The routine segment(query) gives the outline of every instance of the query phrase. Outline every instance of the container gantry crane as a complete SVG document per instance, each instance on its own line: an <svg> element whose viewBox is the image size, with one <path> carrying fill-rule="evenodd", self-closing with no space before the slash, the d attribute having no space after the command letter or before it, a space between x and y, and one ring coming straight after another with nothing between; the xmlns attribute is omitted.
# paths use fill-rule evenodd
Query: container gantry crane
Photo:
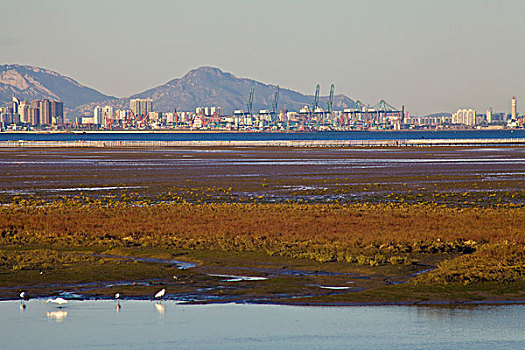
<svg viewBox="0 0 525 350"><path fill-rule="evenodd" d="M276 117L278 108L279 90L279 85L277 85L275 91L274 100L273 100L271 113L272 119L272 123L276 124Z"/></svg>
<svg viewBox="0 0 525 350"><path fill-rule="evenodd" d="M332 110L334 93L335 88L334 84L331 84L330 91L329 99L328 101L326 111L327 109L327 113L328 118L331 118L332 114Z"/></svg>
<svg viewBox="0 0 525 350"><path fill-rule="evenodd" d="M318 107L318 103L320 90L320 86L318 83L316 86L316 90L313 103L312 104L311 113L310 123L315 115L315 112Z"/></svg>
<svg viewBox="0 0 525 350"><path fill-rule="evenodd" d="M252 86L250 90L249 101L248 99L247 108L247 113L250 117L252 114L253 97L254 95L254 87Z"/></svg>

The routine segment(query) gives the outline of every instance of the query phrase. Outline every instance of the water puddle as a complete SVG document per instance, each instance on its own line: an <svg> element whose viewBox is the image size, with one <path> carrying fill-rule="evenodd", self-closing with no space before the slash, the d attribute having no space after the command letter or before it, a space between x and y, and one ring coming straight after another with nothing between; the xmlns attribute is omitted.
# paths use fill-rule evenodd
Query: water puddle
<svg viewBox="0 0 525 350"><path fill-rule="evenodd" d="M310 286L317 287L319 288L333 290L346 290L351 289L351 287L345 286L333 286L315 285L307 285Z"/></svg>
<svg viewBox="0 0 525 350"><path fill-rule="evenodd" d="M147 258L135 257L125 256L106 254L89 254L94 257L111 258L141 262L152 263L156 263L170 265L168 266L175 265L179 269L183 270L196 267L199 264L182 261L166 259Z"/></svg>
<svg viewBox="0 0 525 350"><path fill-rule="evenodd" d="M223 278L227 278L222 280L224 282L231 282L250 281L255 281L268 280L268 278L266 277L246 276L228 275L216 274L206 274L207 276Z"/></svg>

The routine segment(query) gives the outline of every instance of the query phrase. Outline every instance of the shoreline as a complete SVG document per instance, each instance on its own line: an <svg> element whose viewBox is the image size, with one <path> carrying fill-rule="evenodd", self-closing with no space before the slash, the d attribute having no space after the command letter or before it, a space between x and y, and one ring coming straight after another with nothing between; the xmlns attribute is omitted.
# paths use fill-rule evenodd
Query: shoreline
<svg viewBox="0 0 525 350"><path fill-rule="evenodd" d="M525 138L457 139L422 139L350 140L208 140L204 141L190 140L186 141L148 140L87 140L55 141L23 140L0 141L0 148L126 148L179 148L183 147L206 148L217 148L254 147L269 148L274 147L297 148L331 148L392 147L398 148L413 147L468 147L491 146L525 146Z"/></svg>
<svg viewBox="0 0 525 350"><path fill-rule="evenodd" d="M295 130L280 130L276 131L272 130L202 130L180 129L160 129L142 130L138 129L134 130L48 130L5 130L0 132L0 134L120 134L182 134L186 133L195 134L222 134L226 133L237 134L294 134L317 133L380 133L384 132L391 133L398 133L407 132L411 133L426 132L475 132L498 131L509 131L511 132L525 130L521 128L505 127L501 128L486 127L477 129L462 128L452 129L416 129L390 130L379 130L375 129L365 130L325 130L321 131Z"/></svg>
<svg viewBox="0 0 525 350"><path fill-rule="evenodd" d="M450 307L473 306L496 306L519 305L525 305L525 299L509 300L494 300L472 301L443 301L439 300L431 301L421 301L367 302L315 303L308 303L276 302L246 300L204 301L186 301L178 299L174 297L164 297L161 301L168 302L175 302L182 305L224 305L228 304L243 305L260 305L279 306L302 307L382 307L386 306L399 307ZM83 298L69 298L61 296L66 300L82 302L91 301L116 301L113 297L90 296ZM160 300L145 296L133 297L121 297L118 299L122 302L130 301L155 302L159 302ZM44 301L53 296L40 296L25 301ZM15 302L21 300L16 298L0 298L0 302Z"/></svg>

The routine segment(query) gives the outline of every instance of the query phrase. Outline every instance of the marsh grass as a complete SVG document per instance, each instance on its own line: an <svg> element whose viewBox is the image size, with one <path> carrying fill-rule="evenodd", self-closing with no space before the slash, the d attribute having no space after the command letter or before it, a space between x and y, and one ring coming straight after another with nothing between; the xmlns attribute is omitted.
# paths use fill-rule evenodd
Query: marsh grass
<svg viewBox="0 0 525 350"><path fill-rule="evenodd" d="M485 253L487 244L496 244L495 251L508 249L504 242L511 242L520 248L524 245L525 208L508 206L453 208L445 206L417 204L361 204L345 205L323 204L228 204L224 203L204 204L172 203L141 205L117 202L106 205L96 202L64 201L44 205L12 204L0 208L0 245L74 246L79 247L159 247L182 251L211 250L238 252L253 252L326 262L343 262L374 266L415 263L421 255L442 254L449 258L476 253L470 257L441 264L439 269L449 268L450 262L470 264L477 255L484 261L496 262L497 258L492 259Z"/></svg>

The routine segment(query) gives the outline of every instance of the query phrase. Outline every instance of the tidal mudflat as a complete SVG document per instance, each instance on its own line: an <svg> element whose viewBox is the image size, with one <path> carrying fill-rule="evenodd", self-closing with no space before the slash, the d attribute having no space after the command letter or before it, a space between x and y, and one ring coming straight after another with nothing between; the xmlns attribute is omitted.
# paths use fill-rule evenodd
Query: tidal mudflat
<svg viewBox="0 0 525 350"><path fill-rule="evenodd" d="M282 202L287 201L330 202L394 202L402 200L412 202L432 201L439 203L473 202L479 204L502 203L523 203L525 186L525 147L497 147L493 148L471 147L454 148L438 147L434 148L334 148L329 149L317 148L292 149L285 148L171 149L167 148L149 149L5 149L0 151L0 199L4 202L12 202L14 197L47 199L59 196L87 196L97 198L109 196L133 196L149 200L171 200L170 196L179 196L188 202L243 201Z"/></svg>
<svg viewBox="0 0 525 350"><path fill-rule="evenodd" d="M193 303L218 303L235 302L331 305L402 303L466 303L524 301L525 297L524 265L525 199L525 149L518 147L444 147L440 148L344 149L233 148L215 149L16 149L0 150L0 234L0 297L14 300L23 289L33 296L63 295L69 298L110 298L118 291L126 299L149 298L158 290L165 287L168 299Z"/></svg>

